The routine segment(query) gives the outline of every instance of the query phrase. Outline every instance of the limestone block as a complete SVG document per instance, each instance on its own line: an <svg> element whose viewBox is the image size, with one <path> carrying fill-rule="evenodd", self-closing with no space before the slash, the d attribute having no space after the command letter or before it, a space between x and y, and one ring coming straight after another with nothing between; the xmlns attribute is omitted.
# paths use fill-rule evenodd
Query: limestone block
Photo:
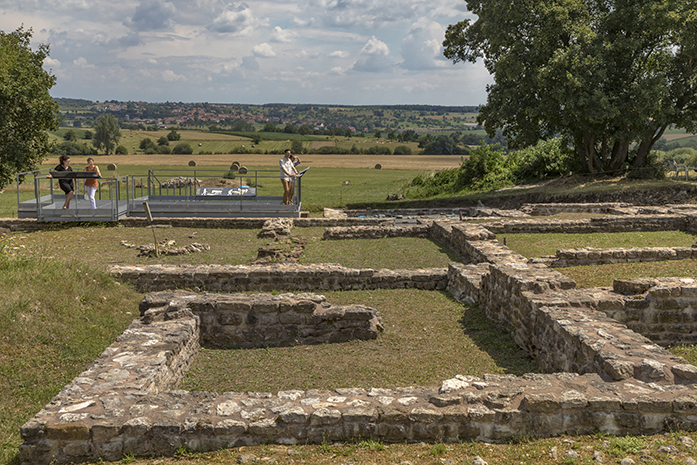
<svg viewBox="0 0 697 465"><path fill-rule="evenodd" d="M694 365L688 364L679 364L678 365L674 365L671 369L674 374L682 379L687 380L693 382L697 381L697 369Z"/></svg>

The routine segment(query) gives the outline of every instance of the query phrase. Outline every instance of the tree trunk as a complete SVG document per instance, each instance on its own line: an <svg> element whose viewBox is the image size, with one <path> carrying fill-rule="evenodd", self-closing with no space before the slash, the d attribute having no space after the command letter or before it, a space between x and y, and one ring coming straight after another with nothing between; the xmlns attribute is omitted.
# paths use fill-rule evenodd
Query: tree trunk
<svg viewBox="0 0 697 465"><path fill-rule="evenodd" d="M620 170L627 158L629 150L629 141L619 141L619 140L615 142L609 163L609 169L613 171Z"/></svg>
<svg viewBox="0 0 697 465"><path fill-rule="evenodd" d="M646 133L645 137L641 141L637 150L637 155L632 168L636 169L644 167L651 149L655 143L662 137L668 125L664 125L659 128L653 127L651 131Z"/></svg>

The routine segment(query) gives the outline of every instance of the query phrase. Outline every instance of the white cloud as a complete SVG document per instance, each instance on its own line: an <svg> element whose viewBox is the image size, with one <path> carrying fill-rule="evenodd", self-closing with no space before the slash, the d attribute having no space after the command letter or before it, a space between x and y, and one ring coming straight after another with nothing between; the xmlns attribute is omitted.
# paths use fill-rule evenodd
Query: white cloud
<svg viewBox="0 0 697 465"><path fill-rule="evenodd" d="M445 32L445 28L438 23L429 20L425 18L421 18L410 28L409 33L402 42L401 50L401 54L404 61L400 64L403 68L411 70L425 70L444 67L448 63L442 55L441 45Z"/></svg>
<svg viewBox="0 0 697 465"><path fill-rule="evenodd" d="M164 81L168 82L181 81L185 81L186 77L185 76L176 74L176 73L169 69L168 69L161 72L161 76Z"/></svg>
<svg viewBox="0 0 697 465"><path fill-rule="evenodd" d="M86 69L91 69L95 68L95 65L91 64L90 65L84 57L79 57L79 58L73 61L73 65L77 68Z"/></svg>
<svg viewBox="0 0 697 465"><path fill-rule="evenodd" d="M421 82L412 85L408 85L403 87L403 89L410 93L416 91L431 91L436 89L440 86L434 84L430 82Z"/></svg>
<svg viewBox="0 0 697 465"><path fill-rule="evenodd" d="M243 4L227 9L218 15L208 27L211 30L218 33L244 33L248 32L257 25L258 21L254 17L248 5Z"/></svg>
<svg viewBox="0 0 697 465"><path fill-rule="evenodd" d="M364 46L361 51L362 54L371 55L389 55L389 49L387 44L378 39L373 35L372 37Z"/></svg>
<svg viewBox="0 0 697 465"><path fill-rule="evenodd" d="M493 81L481 64L459 63L455 66L443 57L441 45L445 26L472 17L461 0L258 0L127 0L115 3L104 0L0 0L0 30L11 31L23 25L33 28L32 44L47 43L52 49L43 66L58 78L51 95L99 100L113 99L163 101L217 101L235 103L262 103L273 101L361 104L381 103L476 104L485 102L485 86ZM269 67L259 74L260 67Z"/></svg>
<svg viewBox="0 0 697 465"><path fill-rule="evenodd" d="M55 68L59 68L61 67L61 63L59 60L51 58L52 57L46 57L44 60L43 65L48 68L51 69Z"/></svg>
<svg viewBox="0 0 697 465"><path fill-rule="evenodd" d="M315 51L313 51L301 50L300 52L296 54L296 58L301 59L316 59L320 57L321 56L319 52Z"/></svg>
<svg viewBox="0 0 697 465"><path fill-rule="evenodd" d="M268 43L263 43L253 47L253 54L257 57L268 58L276 56L276 54Z"/></svg>
<svg viewBox="0 0 697 465"><path fill-rule="evenodd" d="M355 28L375 29L380 28L388 24L410 19L415 19L419 8L427 3L425 0L414 0L407 2L400 0L308 0L309 11L318 11L322 12L321 20L326 27Z"/></svg>
<svg viewBox="0 0 697 465"><path fill-rule="evenodd" d="M352 68L357 71L370 72L374 73L386 71L392 67L394 63L389 58L389 46L374 36L364 45L360 52L360 57L354 64Z"/></svg>
<svg viewBox="0 0 697 465"><path fill-rule="evenodd" d="M273 42L277 42L286 43L291 42L291 39L295 34L292 32L285 30L278 26L276 26L272 31L270 40Z"/></svg>

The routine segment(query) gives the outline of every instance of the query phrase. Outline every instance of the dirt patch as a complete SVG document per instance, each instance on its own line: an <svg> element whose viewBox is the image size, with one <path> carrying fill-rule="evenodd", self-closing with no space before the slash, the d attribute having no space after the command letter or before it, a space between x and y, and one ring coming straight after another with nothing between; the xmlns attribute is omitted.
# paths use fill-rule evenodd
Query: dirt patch
<svg viewBox="0 0 697 465"><path fill-rule="evenodd" d="M335 143L331 141L312 141L311 146L312 149L315 149L323 147L331 146L335 146Z"/></svg>

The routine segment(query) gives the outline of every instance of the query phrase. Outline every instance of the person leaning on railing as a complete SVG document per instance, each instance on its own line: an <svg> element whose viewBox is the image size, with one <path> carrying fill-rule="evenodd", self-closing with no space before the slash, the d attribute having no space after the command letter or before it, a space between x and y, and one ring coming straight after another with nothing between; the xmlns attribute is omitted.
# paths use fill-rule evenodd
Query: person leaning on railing
<svg viewBox="0 0 697 465"><path fill-rule="evenodd" d="M89 178L85 180L85 188L90 204L90 209L96 209L95 193L98 187L98 182L96 178ZM94 164L94 159L90 157L86 159L88 164L85 168L85 172L95 172L97 177L101 178L99 167Z"/></svg>
<svg viewBox="0 0 697 465"><path fill-rule="evenodd" d="M64 204L62 208L67 210L74 195L73 178L61 178L58 180L60 189L65 193L65 200ZM67 171L72 172L72 168L70 166L70 157L67 155L61 155L59 158L59 164L55 167L54 171Z"/></svg>
<svg viewBox="0 0 697 465"><path fill-rule="evenodd" d="M286 150L283 158L279 160L280 172L280 177L283 187L284 192L283 201L284 205L292 205L292 183L295 177L296 173L295 167L293 166L291 150L287 149Z"/></svg>

